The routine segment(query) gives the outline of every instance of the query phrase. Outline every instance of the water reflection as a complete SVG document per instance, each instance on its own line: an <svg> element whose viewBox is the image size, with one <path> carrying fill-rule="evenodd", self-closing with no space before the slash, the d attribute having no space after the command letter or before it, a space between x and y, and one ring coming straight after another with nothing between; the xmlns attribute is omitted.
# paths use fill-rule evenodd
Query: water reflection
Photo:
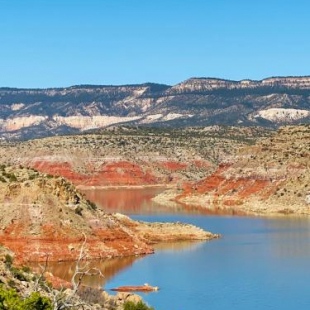
<svg viewBox="0 0 310 310"><path fill-rule="evenodd" d="M83 279L82 284L87 286L105 288L105 285L116 275L130 267L135 263L144 258L144 256L130 256L126 257L120 257L101 260L95 260L80 263L80 267L87 266L86 270L92 268L100 270L104 277L99 275L89 276L85 276ZM76 262L69 261L65 262L49 262L46 271L51 272L55 276L70 282L76 269ZM197 250L204 243L200 241L183 241L185 242L170 243L162 243L154 245L155 251L165 252L169 252L192 251ZM31 266L34 267L37 272L40 272L38 264L32 262Z"/></svg>
<svg viewBox="0 0 310 310"><path fill-rule="evenodd" d="M98 189L94 189L80 190L85 194L86 198L92 201L107 212L112 213L118 212L125 214L137 214L162 213L167 212L167 209L163 206L156 203L152 200L153 197L165 190L164 188L152 187L148 188L120 188Z"/></svg>
<svg viewBox="0 0 310 310"><path fill-rule="evenodd" d="M128 256L130 257L112 258L101 260L96 260L92 261L82 262L80 266L87 266L86 270L92 268L96 268L101 271L104 277L99 276L85 276L83 279L82 284L92 287L105 287L105 284L118 273L125 269L131 267L135 261L143 258L143 256ZM76 269L76 262L49 262L47 267L47 271L52 273L55 276L65 280L71 282L72 277ZM31 266L38 270L38 265L34 263Z"/></svg>
<svg viewBox="0 0 310 310"><path fill-rule="evenodd" d="M164 243L164 242L154 245L155 251L167 251L172 252L189 251L193 251L198 250L198 248L202 246L204 242L202 241L181 241L174 243L170 242Z"/></svg>
<svg viewBox="0 0 310 310"><path fill-rule="evenodd" d="M107 212L112 213L118 212L129 215L142 214L186 214L209 215L234 216L241 216L246 215L246 213L235 209L224 208L226 209L218 208L207 208L176 203L172 205L166 206L155 202L151 199L166 190L166 188L156 187L148 187L144 188L104 188L103 189L97 188L82 189L81 191L85 194L86 198L92 201Z"/></svg>
<svg viewBox="0 0 310 310"><path fill-rule="evenodd" d="M262 234L268 234L269 238L266 238L265 242L267 246L269 246L274 256L279 258L279 259L284 257L289 258L301 258L310 256L310 222L309 218L305 217L292 217L284 218L279 218L266 220L264 223L264 226L261 231Z"/></svg>

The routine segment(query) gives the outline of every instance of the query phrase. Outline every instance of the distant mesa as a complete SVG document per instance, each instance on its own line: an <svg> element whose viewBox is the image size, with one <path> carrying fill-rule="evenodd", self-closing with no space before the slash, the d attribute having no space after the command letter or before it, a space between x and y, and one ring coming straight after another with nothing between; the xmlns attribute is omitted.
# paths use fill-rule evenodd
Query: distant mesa
<svg viewBox="0 0 310 310"><path fill-rule="evenodd" d="M310 123L310 95L310 76L296 77L288 77L272 77L258 81L247 79L237 81L214 78L191 78L173 86L151 83L131 85L108 86L92 85L80 85L63 88L33 89L0 88L0 131L1 137L8 140L19 139L28 139L59 135L76 134L113 126L128 125L139 126L180 127L222 125L243 126L261 126L272 128L287 124Z"/></svg>

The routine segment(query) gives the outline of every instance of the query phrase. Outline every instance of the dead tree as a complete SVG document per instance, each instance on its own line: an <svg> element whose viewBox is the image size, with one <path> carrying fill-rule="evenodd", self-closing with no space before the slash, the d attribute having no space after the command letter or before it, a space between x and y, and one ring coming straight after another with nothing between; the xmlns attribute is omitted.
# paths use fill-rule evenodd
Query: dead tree
<svg viewBox="0 0 310 310"><path fill-rule="evenodd" d="M71 279L71 290L66 290L62 287L58 290L54 289L46 283L44 279L44 275L47 270L48 264L48 255L47 253L44 266L40 266L41 268L41 272L35 284L35 291L39 291L40 286L47 292L51 299L53 308L55 310L62 310L76 308L83 309L87 304L80 300L78 296L78 291L80 287L85 276L98 276L104 277L101 271L97 268L89 268L89 261L87 261L86 248L86 243L87 239L84 233L84 240L79 251L79 255L77 259L74 273Z"/></svg>

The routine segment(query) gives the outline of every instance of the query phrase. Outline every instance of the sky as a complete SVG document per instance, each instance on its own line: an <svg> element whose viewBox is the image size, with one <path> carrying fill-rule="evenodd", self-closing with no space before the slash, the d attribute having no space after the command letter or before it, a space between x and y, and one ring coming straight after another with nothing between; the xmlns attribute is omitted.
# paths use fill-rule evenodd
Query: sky
<svg viewBox="0 0 310 310"><path fill-rule="evenodd" d="M310 0L114 0L0 0L0 87L28 87L32 88L61 87L84 84L109 85L134 84L150 82L174 85L192 77L212 77L236 80L247 79L261 79L274 76L310 75Z"/></svg>

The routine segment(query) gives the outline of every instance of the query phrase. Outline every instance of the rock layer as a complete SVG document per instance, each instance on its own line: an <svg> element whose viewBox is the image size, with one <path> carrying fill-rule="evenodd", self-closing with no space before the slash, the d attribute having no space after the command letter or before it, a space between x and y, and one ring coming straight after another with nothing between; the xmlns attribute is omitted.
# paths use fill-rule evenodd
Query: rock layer
<svg viewBox="0 0 310 310"><path fill-rule="evenodd" d="M22 89L0 88L0 134L7 139L29 139L62 134L78 133L92 129L124 124L166 126L164 127L180 126L184 127L202 125L259 125L271 127L299 122L309 122L310 117L309 102L310 77L274 77L259 81L249 80L236 81L211 78L192 78L173 86L157 84L151 84L112 86L105 86L83 85L64 88L38 89ZM279 109L282 117L270 116L270 109Z"/></svg>
<svg viewBox="0 0 310 310"><path fill-rule="evenodd" d="M162 234L156 241L178 240L179 237L166 234L154 224L150 224L134 222L124 215L116 214L107 214L83 197L72 184L60 177L56 178L41 174L35 171L23 168L17 168L1 166L0 201L1 221L0 242L13 251L18 261L45 261L48 256L49 261L66 260L73 260L79 258L81 247L85 244L84 253L86 259L91 259L109 257L148 254L153 253L153 248L149 245L155 241L150 232ZM212 239L213 235L208 233L203 233L199 228L187 227L188 234L183 235L185 240L191 239L204 240Z"/></svg>
<svg viewBox="0 0 310 310"><path fill-rule="evenodd" d="M258 127L244 128L213 126L215 127L190 128L185 130L177 129L168 130L158 129L131 128L125 127L105 131L95 134L47 138L15 143L0 143L0 158L3 163L32 167L42 172L56 176L62 176L74 183L75 185L90 186L146 185L155 184L179 184L185 181L200 179L214 170L219 162L232 156L239 148L252 143L259 137L269 135L271 132Z"/></svg>
<svg viewBox="0 0 310 310"><path fill-rule="evenodd" d="M223 164L212 174L199 182L190 184L184 187L182 193L175 193L176 200L186 204L203 206L207 208L232 208L250 213L267 214L310 214L310 207L308 198L310 194L310 164L310 125L282 127L274 136L262 140L254 146L245 148L236 157L233 163Z"/></svg>

